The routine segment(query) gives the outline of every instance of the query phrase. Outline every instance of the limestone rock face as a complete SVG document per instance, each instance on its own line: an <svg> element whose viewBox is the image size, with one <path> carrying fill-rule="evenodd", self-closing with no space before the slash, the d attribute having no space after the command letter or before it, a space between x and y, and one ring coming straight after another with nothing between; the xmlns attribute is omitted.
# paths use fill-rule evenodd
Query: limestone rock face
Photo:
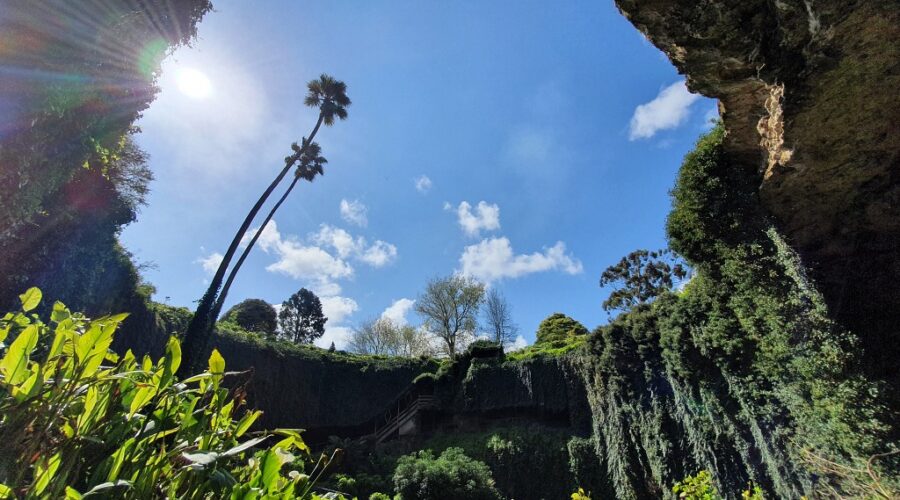
<svg viewBox="0 0 900 500"><path fill-rule="evenodd" d="M718 99L727 134L726 149L733 163L757 166L760 176L759 197L779 228L812 269L834 315L862 336L872 363L873 374L897 378L897 370L892 368L900 343L900 227L900 2L893 0L615 0L621 12L661 50L686 77L690 90Z"/></svg>

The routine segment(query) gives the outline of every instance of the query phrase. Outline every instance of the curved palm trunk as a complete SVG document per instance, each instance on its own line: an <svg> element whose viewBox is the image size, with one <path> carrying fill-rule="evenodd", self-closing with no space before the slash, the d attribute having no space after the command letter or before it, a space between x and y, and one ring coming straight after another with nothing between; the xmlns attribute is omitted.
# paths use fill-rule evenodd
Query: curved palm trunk
<svg viewBox="0 0 900 500"><path fill-rule="evenodd" d="M293 165L294 161L287 162L284 167L260 197L247 215L228 248L207 290L201 299L184 335L182 342L183 361L177 375L182 376L193 372L199 362L210 336L216 318L211 315L221 285L228 267L242 240L262 206ZM309 137L300 149L291 158L299 158L308 144L311 144L323 121L324 115L320 112L317 122Z"/></svg>
<svg viewBox="0 0 900 500"><path fill-rule="evenodd" d="M269 212L267 216L255 233L230 272L226 281L219 294L215 304L210 314L210 319L217 318L220 313L227 295L234 280L242 265L265 228L276 212L287 198L300 179L298 175L294 179L281 197Z"/></svg>

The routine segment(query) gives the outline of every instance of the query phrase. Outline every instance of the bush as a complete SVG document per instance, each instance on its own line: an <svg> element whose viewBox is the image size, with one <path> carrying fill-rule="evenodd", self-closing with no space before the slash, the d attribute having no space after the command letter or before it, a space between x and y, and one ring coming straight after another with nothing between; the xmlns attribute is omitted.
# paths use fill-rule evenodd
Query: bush
<svg viewBox="0 0 900 500"><path fill-rule="evenodd" d="M253 332L260 332L270 335L274 335L277 328L277 313L272 305L260 299L247 299L237 304L228 310L223 317L223 321L235 323L246 331Z"/></svg>
<svg viewBox="0 0 900 500"><path fill-rule="evenodd" d="M262 412L241 410L242 398L234 399L223 386L225 362L217 351L211 352L208 371L179 382L174 375L182 359L178 339L170 338L164 356L155 363L147 355L139 362L130 351L120 358L109 349L115 332L127 313L91 320L58 302L53 305L49 325L31 313L41 301L41 292L34 287L21 296L22 312L6 314L0 321L0 343L0 354L0 441L5 445L0 457L0 497L57 498L77 499L90 493L125 498L213 498L279 495L313 499L311 479L301 471L310 451L296 431L247 432ZM276 434L282 438L270 448L252 451Z"/></svg>
<svg viewBox="0 0 900 500"><path fill-rule="evenodd" d="M421 451L400 458L394 474L395 491L404 500L449 500L463 498L474 500L492 500L502 498L495 487L489 468L485 463L471 459L459 448L448 448L437 459L430 450Z"/></svg>
<svg viewBox="0 0 900 500"><path fill-rule="evenodd" d="M390 495L378 492L374 493L369 496L369 500L391 500L391 499Z"/></svg>
<svg viewBox="0 0 900 500"><path fill-rule="evenodd" d="M540 344L557 341L563 341L576 336L586 335L590 332L579 322L561 313L555 313L546 318L540 323L536 336L536 344Z"/></svg>

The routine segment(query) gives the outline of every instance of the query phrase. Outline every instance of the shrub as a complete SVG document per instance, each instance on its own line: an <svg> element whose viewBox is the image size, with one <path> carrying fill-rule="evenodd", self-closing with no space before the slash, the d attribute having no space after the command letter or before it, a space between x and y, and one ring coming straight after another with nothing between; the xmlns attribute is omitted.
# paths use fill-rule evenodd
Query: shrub
<svg viewBox="0 0 900 500"><path fill-rule="evenodd" d="M378 492L374 493L369 496L369 500L391 500L391 499L390 495Z"/></svg>
<svg viewBox="0 0 900 500"><path fill-rule="evenodd" d="M223 317L223 320L235 323L246 331L255 332L261 332L270 335L274 335L277 328L277 313L272 305L260 299L247 299L237 304L228 310Z"/></svg>
<svg viewBox="0 0 900 500"><path fill-rule="evenodd" d="M501 498L496 488L488 466L465 455L461 448L448 448L437 459L430 450L421 451L400 458L394 474L395 491L404 500L447 500L463 498L474 500L492 500Z"/></svg>
<svg viewBox="0 0 900 500"><path fill-rule="evenodd" d="M555 313L546 318L540 323L536 336L536 344L540 344L550 342L567 340L567 339L581 335L587 335L589 332L581 323L561 313Z"/></svg>
<svg viewBox="0 0 900 500"><path fill-rule="evenodd" d="M21 296L22 312L6 314L0 321L0 341L13 340L0 346L0 439L5 449L0 455L0 497L57 498L76 499L91 493L126 498L245 498L250 496L315 498L310 491L315 481L301 471L310 451L296 431L247 432L262 412L241 410L241 397L232 397L222 385L225 374L225 361L215 349L209 358L208 371L179 382L174 375L182 359L178 339L170 338L164 356L155 363L147 355L139 362L130 351L120 358L109 349L114 333L127 313L91 320L58 302L53 305L49 325L32 312L41 300L41 292L34 287ZM270 448L252 451L276 434L281 439ZM323 470L329 460L319 461L315 470Z"/></svg>

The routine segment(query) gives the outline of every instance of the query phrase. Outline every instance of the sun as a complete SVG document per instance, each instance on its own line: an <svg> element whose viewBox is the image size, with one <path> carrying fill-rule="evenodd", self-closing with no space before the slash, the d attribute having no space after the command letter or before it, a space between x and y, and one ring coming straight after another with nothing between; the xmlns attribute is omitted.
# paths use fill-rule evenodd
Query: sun
<svg viewBox="0 0 900 500"><path fill-rule="evenodd" d="M187 96L196 99L202 99L208 97L211 93L212 89L212 85L208 77L203 73L195 69L189 68L184 68L179 71L177 75L177 82L179 90Z"/></svg>

